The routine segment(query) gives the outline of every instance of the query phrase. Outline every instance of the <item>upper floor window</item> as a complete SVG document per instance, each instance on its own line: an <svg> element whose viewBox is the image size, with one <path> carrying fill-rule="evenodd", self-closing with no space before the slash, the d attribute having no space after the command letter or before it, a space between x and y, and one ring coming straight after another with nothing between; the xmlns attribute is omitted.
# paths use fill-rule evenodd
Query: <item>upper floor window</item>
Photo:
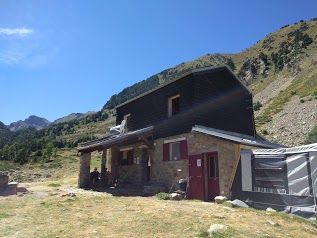
<svg viewBox="0 0 317 238"><path fill-rule="evenodd" d="M129 130L130 126L131 126L130 122L131 114L126 114L125 116L124 114L125 125L125 129L128 130Z"/></svg>
<svg viewBox="0 0 317 238"><path fill-rule="evenodd" d="M180 95L176 95L174 96L169 98L168 101L168 115L169 117L173 116L177 114L179 114L180 110Z"/></svg>

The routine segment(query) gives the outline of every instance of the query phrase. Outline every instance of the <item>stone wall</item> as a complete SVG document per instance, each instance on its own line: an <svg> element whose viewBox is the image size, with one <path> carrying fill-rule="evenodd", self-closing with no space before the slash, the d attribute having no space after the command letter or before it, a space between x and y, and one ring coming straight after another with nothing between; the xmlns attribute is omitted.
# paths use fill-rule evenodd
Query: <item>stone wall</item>
<svg viewBox="0 0 317 238"><path fill-rule="evenodd" d="M187 141L188 151L188 155L201 154L211 152L217 152L218 154L219 177L220 195L229 196L230 193L229 188L230 178L234 165L234 158L235 154L234 143L218 139L214 137L201 135L196 133L188 133L159 139L155 141L155 146L153 155L150 162L151 164L150 181L150 185L164 187L167 192L172 188L172 190L179 190L179 179L188 179L188 160L168 161L163 161L163 145L165 140L177 139L180 138L185 137ZM134 151L134 158L138 160L138 164L118 166L118 152L126 147L115 148L112 148L110 154L109 154L111 162L111 172L114 179L116 173L119 173L121 179L122 177L122 169L126 170L128 174L130 183L140 185L145 184L147 169L147 167L143 165L146 163L146 156L142 155L142 148L140 148L141 143L139 144L129 145L128 147L133 147Z"/></svg>
<svg viewBox="0 0 317 238"><path fill-rule="evenodd" d="M111 173L114 174L118 174L121 179L123 178L123 170L127 171L129 183L137 185L143 185L145 181L146 175L146 171L144 165L146 158L144 155L142 157L142 150L143 148L141 143L137 144L126 146L128 147L132 147L134 151L133 154L134 161L133 165L126 165L118 166L118 154L120 150L120 149L124 149L126 147L122 147L115 149L117 150L112 150L111 157L111 169L112 169Z"/></svg>
<svg viewBox="0 0 317 238"><path fill-rule="evenodd" d="M155 141L155 146L154 155L151 161L151 183L159 185L164 185L167 191L169 191L173 185L172 190L179 190L179 179L188 179L188 160L168 161L163 161L163 145L165 140L175 139L179 138L186 137L187 134L180 135L159 139ZM182 171L178 171L179 168Z"/></svg>
<svg viewBox="0 0 317 238"><path fill-rule="evenodd" d="M1 173L0 174L0 189L3 188L5 188L8 184L8 180L9 176L5 174Z"/></svg>
<svg viewBox="0 0 317 238"><path fill-rule="evenodd" d="M163 144L165 140L175 139L183 137L187 138L188 155L192 155L213 152L218 152L219 179L220 193L222 195L229 196L229 184L230 178L234 165L234 144L232 143L209 136L206 136L194 133L185 134L159 139L155 141L155 146L154 157L152 163L152 167L151 182L155 184L164 184L168 192L173 185L173 190L179 189L179 179L188 179L188 160L170 161L163 161ZM180 172L176 171L181 168Z"/></svg>

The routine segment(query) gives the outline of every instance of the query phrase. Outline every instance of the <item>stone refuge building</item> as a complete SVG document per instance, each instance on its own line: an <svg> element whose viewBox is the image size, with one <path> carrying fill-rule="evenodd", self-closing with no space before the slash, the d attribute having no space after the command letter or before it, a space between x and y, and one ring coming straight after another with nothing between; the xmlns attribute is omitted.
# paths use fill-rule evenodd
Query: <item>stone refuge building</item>
<svg viewBox="0 0 317 238"><path fill-rule="evenodd" d="M90 187L89 175L90 169L91 151L102 151L101 183L105 182L105 164L107 159L112 178L120 177L123 170L128 174L130 184L142 186L146 192L154 193L179 189L179 180L184 179L187 183L186 193L189 198L209 201L218 195L224 195L230 197L230 191L238 162L240 157L240 150L244 148L275 148L279 146L263 140L256 134L254 120L252 94L241 82L227 66L218 66L192 70L179 78L124 103L116 107L116 122L120 127L120 133L115 135L80 144L77 149L81 154L79 179L78 183L81 188Z"/></svg>

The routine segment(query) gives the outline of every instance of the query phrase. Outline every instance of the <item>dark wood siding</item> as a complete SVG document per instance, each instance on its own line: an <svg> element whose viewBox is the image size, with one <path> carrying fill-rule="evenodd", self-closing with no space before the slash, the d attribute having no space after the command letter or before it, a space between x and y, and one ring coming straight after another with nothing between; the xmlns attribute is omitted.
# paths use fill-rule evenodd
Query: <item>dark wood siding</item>
<svg viewBox="0 0 317 238"><path fill-rule="evenodd" d="M180 96L179 98L180 114L176 115L175 117L179 116L182 112L187 111L188 107L192 105L192 101L194 96L192 75L189 75L168 85L150 93L133 101L118 108L117 109L117 118L116 123L120 124L126 114L131 114L130 118L130 122L129 129L134 130L140 129L152 125L160 125L160 128L164 130L169 124L164 123L169 120L168 115L168 98L172 97L179 94Z"/></svg>
<svg viewBox="0 0 317 238"><path fill-rule="evenodd" d="M223 130L245 134L254 136L252 98L252 94L237 81L233 77L229 72L220 71L207 74L196 75L194 82L194 89L195 93L194 100L194 107L197 112L194 119L196 124Z"/></svg>
<svg viewBox="0 0 317 238"><path fill-rule="evenodd" d="M154 137L159 138L189 132L194 125L200 125L223 130L245 134L254 136L254 129L252 100L252 96L246 88L224 67L215 70L209 71L196 72L186 76L154 91L117 108L117 125L121 123L125 115L131 114L130 121L129 130L135 130L154 125ZM168 118L168 98L172 97L179 94L180 114Z"/></svg>

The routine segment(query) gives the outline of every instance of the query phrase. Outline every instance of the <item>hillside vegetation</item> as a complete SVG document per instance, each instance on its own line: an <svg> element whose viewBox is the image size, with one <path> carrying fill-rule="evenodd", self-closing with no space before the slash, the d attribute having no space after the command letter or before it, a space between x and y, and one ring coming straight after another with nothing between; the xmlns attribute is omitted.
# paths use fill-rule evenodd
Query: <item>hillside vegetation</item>
<svg viewBox="0 0 317 238"><path fill-rule="evenodd" d="M114 118L115 114L114 107L144 93L172 80L193 69L222 64L227 64L247 87L254 93L254 99L255 119L257 131L272 141L290 146L316 142L317 112L317 18L306 21L301 21L292 25L283 26L277 31L268 35L253 46L237 54L207 54L195 60L182 63L172 68L167 69L140 82L124 89L117 94L113 95L99 112L87 115L83 118L71 115L53 124L49 128L37 131L30 129L24 132L11 133L0 125L0 160L7 160L21 163L49 159L44 150L50 142L54 148L74 148L81 142L106 136L110 128L115 122ZM72 120L73 116L77 119Z"/></svg>

